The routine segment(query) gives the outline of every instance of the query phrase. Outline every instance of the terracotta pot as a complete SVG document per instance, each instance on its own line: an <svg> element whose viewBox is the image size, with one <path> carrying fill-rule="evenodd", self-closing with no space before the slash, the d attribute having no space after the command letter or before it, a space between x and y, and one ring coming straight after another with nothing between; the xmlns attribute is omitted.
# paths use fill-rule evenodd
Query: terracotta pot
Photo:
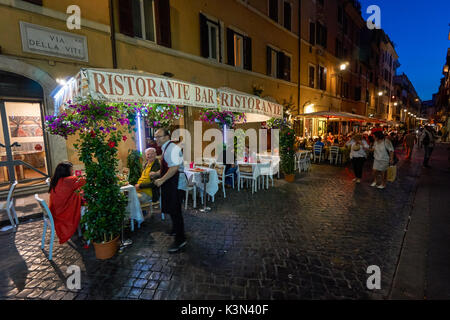
<svg viewBox="0 0 450 320"><path fill-rule="evenodd" d="M286 174L285 173L284 178L287 182L294 182L295 178L295 174Z"/></svg>
<svg viewBox="0 0 450 320"><path fill-rule="evenodd" d="M119 246L119 241L118 243L119 236L116 237L116 238L108 242L104 243L93 243L95 251L96 257L97 259L104 260L108 259L114 256L117 251Z"/></svg>

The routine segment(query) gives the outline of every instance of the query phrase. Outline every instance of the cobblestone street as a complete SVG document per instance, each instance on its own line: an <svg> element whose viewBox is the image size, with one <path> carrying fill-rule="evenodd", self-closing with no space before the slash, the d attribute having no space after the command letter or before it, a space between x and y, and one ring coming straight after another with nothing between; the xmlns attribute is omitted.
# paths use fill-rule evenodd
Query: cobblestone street
<svg viewBox="0 0 450 320"><path fill-rule="evenodd" d="M152 217L147 217L141 228L125 234L134 241L132 245L108 261L96 261L93 248L85 249L75 235L73 243L61 245L55 240L52 263L40 249L43 220L21 223L17 233L7 232L0 233L0 299L274 299L383 299L389 295L418 178L422 169L420 159L409 162L400 161L399 178L383 190L371 188L371 162L366 162L362 184L352 182L353 175L349 167L339 167L326 164L314 165L309 173L297 174L295 183L290 184L281 179L275 179L274 187L251 194L251 190L227 189L226 199L218 192L210 213L202 213L191 208L184 212L188 244L182 253L169 255L166 251L172 239L164 233L170 226L170 217L163 221L157 210ZM66 289L67 267L76 264L82 269L81 291ZM366 288L367 268L371 265L378 265L381 270L381 290L370 291Z"/></svg>

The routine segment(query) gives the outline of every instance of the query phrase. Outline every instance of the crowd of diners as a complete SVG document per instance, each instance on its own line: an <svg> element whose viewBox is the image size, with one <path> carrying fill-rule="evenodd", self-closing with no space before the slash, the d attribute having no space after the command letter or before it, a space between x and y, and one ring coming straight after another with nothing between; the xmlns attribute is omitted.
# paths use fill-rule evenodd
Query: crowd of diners
<svg viewBox="0 0 450 320"><path fill-rule="evenodd" d="M353 132L345 134L334 134L329 132L320 136L310 137L296 137L296 150L312 150L314 145L318 144L324 147L334 146L345 147L350 140L357 134L361 134L362 138L366 141L369 146L373 146L375 140L374 133L378 131L382 132L386 138L390 140L395 148L404 143L404 137L409 133L404 130L399 130L395 128L390 128L387 126L382 127L377 123L371 128L359 133Z"/></svg>

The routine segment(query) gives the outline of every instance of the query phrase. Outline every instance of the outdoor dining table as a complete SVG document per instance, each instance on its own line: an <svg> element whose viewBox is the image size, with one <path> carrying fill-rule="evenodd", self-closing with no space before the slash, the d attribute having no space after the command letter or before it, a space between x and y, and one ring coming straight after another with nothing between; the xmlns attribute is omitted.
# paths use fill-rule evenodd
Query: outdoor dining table
<svg viewBox="0 0 450 320"><path fill-rule="evenodd" d="M122 186L120 189L121 192L128 192L128 201L127 205L126 210L129 215L130 219L135 220L138 224L138 228L140 225L144 220L144 219L137 192L134 186L129 184L128 185ZM132 222L131 225L132 231L134 231L134 225Z"/></svg>
<svg viewBox="0 0 450 320"><path fill-rule="evenodd" d="M192 169L188 168L184 168L184 172L186 176L188 182L192 176L192 181L196 186L198 188L203 191L204 204L204 208L200 210L204 212L211 210L206 206L207 200L206 194L207 194L214 198L214 197L217 192L219 188L219 181L216 169L207 168L209 167L196 166L196 167ZM200 169L204 171L198 171L195 169Z"/></svg>

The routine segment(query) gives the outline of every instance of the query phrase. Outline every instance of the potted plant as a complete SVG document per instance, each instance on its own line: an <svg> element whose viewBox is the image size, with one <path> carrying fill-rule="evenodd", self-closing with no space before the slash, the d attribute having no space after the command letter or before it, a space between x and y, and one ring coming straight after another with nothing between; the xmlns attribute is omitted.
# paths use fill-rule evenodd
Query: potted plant
<svg viewBox="0 0 450 320"><path fill-rule="evenodd" d="M89 99L87 100L79 100L74 103L68 102L63 112L55 116L46 116L46 130L53 134L60 135L67 139L69 135L78 135L77 141L74 145L78 151L79 159L84 163L86 176L86 183L82 188L87 209L80 223L87 226L84 237L93 242L97 259L107 259L113 256L118 248L118 240L121 230L125 212L126 202L125 196L120 192L119 179L117 175L118 167L118 146L121 141L127 139L118 125L124 126L130 124L129 116L134 112L126 104L116 104L112 105L105 102ZM131 132L130 126L127 131Z"/></svg>
<svg viewBox="0 0 450 320"><path fill-rule="evenodd" d="M295 131L291 128L285 127L280 130L280 142L281 164L281 168L284 173L284 177L286 181L291 182L295 181L295 150L294 146L295 142Z"/></svg>
<svg viewBox="0 0 450 320"><path fill-rule="evenodd" d="M285 117L284 118L278 119L272 118L267 121L266 126L271 129L280 129L280 140L279 144L280 148L281 170L283 171L285 180L292 183L295 179L295 132L292 128L290 124Z"/></svg>
<svg viewBox="0 0 450 320"><path fill-rule="evenodd" d="M127 160L127 167L129 170L128 180L129 184L133 185L137 184L138 181L140 177L142 170L142 165L141 161L142 157L141 153L137 150L132 150L130 149L128 153Z"/></svg>

